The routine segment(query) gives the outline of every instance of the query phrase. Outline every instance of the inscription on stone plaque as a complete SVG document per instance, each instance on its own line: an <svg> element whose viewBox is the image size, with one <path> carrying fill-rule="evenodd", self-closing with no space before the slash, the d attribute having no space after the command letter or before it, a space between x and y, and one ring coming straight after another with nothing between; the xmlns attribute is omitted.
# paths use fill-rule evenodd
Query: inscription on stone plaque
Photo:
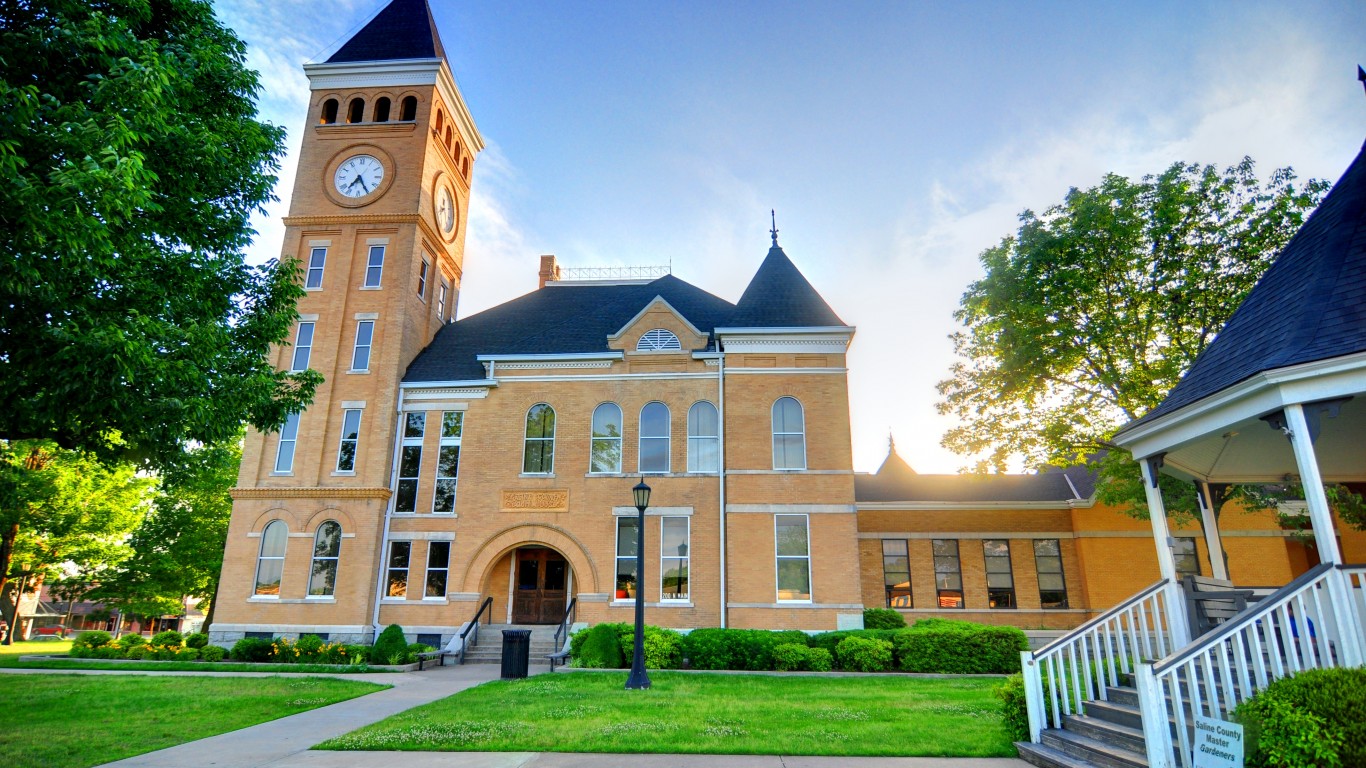
<svg viewBox="0 0 1366 768"><path fill-rule="evenodd" d="M569 492L565 490L506 490L502 492L501 507L503 511L512 512L526 512L531 511L554 512L568 511L568 502Z"/></svg>

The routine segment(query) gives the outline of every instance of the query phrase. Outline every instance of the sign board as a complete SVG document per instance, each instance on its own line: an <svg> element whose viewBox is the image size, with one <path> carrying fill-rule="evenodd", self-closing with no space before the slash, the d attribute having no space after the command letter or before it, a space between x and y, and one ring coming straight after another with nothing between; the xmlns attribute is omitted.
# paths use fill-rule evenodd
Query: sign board
<svg viewBox="0 0 1366 768"><path fill-rule="evenodd" d="M1244 733L1242 725L1223 720L1214 719L1196 716L1195 721L1194 768L1244 768Z"/></svg>

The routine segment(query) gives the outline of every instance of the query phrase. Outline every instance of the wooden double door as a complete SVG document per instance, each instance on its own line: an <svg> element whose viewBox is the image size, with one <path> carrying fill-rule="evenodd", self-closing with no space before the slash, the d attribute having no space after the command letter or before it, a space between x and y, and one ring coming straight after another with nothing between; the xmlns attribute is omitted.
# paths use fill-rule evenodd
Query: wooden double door
<svg viewBox="0 0 1366 768"><path fill-rule="evenodd" d="M563 619L568 591L568 564L562 555L548 548L520 548L515 553L516 561L512 617L513 624L557 624Z"/></svg>

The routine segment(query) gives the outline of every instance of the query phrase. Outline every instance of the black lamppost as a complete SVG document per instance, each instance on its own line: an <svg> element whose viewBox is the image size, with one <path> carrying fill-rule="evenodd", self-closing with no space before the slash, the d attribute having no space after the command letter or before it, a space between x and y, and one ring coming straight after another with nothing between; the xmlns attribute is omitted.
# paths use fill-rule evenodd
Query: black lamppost
<svg viewBox="0 0 1366 768"><path fill-rule="evenodd" d="M625 686L626 690L637 689L647 689L651 687L651 682L645 670L643 646L644 608L644 528L645 512L649 504L651 489L642 479L633 489L634 502L638 511L637 534L635 617L634 645L632 667Z"/></svg>

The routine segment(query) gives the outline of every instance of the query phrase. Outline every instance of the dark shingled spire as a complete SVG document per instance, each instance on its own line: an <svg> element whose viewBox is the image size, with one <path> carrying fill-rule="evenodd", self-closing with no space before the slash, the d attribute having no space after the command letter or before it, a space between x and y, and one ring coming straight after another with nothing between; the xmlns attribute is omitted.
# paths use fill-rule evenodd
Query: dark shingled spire
<svg viewBox="0 0 1366 768"><path fill-rule="evenodd" d="M845 326L843 322L805 278L777 244L775 231L773 244L763 262L742 295L727 325L737 328L815 327Z"/></svg>
<svg viewBox="0 0 1366 768"><path fill-rule="evenodd" d="M895 450L894 440L889 436L888 455L875 474L880 477L891 479L900 477L917 475L915 471Z"/></svg>
<svg viewBox="0 0 1366 768"><path fill-rule="evenodd" d="M361 62L445 57L443 46L426 0L393 0L327 60L327 63Z"/></svg>
<svg viewBox="0 0 1366 768"><path fill-rule="evenodd" d="M1122 432L1210 396L1262 372L1366 351L1366 145L1352 164L1250 292L1222 330L1157 408L1125 427Z"/></svg>

